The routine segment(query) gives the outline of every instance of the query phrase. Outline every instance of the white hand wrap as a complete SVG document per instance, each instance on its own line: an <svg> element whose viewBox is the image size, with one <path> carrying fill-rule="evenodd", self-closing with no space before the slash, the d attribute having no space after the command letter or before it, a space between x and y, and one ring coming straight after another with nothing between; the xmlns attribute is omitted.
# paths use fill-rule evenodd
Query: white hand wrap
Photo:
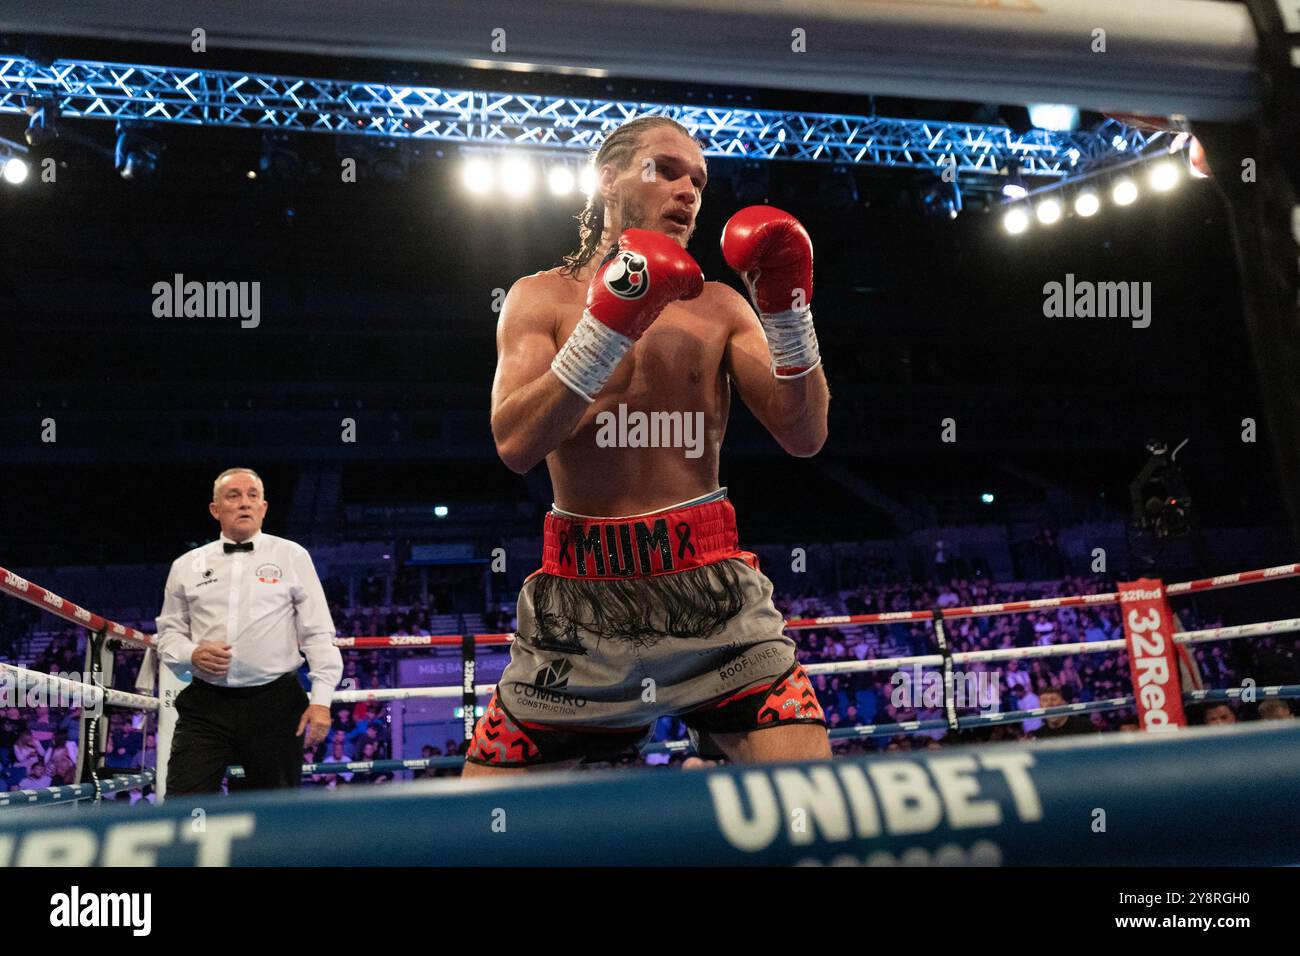
<svg viewBox="0 0 1300 956"><path fill-rule="evenodd" d="M775 377L782 379L797 379L810 373L822 364L810 308L777 313L759 313L759 319L767 339L772 358L771 369ZM797 369L793 372L779 373L777 369Z"/></svg>
<svg viewBox="0 0 1300 956"><path fill-rule="evenodd" d="M589 403L594 402L596 396L602 389L623 357L632 347L634 340L615 331L593 317L589 312L584 310L583 316L551 363L551 370L561 382Z"/></svg>

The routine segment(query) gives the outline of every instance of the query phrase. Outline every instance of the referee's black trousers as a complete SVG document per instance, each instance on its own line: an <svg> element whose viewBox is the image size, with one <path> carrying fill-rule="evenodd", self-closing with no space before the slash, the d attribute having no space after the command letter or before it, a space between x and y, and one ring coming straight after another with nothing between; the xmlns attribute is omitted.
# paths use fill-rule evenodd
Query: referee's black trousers
<svg viewBox="0 0 1300 956"><path fill-rule="evenodd" d="M217 686L195 677L175 699L178 718L167 767L166 794L172 796L218 792L228 764L242 765L244 772L243 782L231 781L231 789L248 790L299 787L303 760L303 738L296 735L297 725L309 701L294 671L261 686L232 688Z"/></svg>

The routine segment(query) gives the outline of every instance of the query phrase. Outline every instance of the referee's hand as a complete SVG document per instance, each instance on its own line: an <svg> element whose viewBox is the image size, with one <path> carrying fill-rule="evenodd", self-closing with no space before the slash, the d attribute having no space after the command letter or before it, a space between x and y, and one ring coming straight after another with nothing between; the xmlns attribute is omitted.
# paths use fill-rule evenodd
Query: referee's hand
<svg viewBox="0 0 1300 956"><path fill-rule="evenodd" d="M305 748L314 748L327 738L332 723L330 709L323 705L309 705L301 716L295 736L302 736L306 729Z"/></svg>
<svg viewBox="0 0 1300 956"><path fill-rule="evenodd" d="M191 662L194 667L207 675L220 677L226 675L229 669L232 657L229 644L222 642L205 642L198 645L192 655Z"/></svg>

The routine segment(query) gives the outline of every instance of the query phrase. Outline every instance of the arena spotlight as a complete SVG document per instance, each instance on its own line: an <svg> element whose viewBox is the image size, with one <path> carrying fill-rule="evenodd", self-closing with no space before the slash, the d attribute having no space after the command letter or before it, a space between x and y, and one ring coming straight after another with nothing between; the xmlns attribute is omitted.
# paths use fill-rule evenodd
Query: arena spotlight
<svg viewBox="0 0 1300 956"><path fill-rule="evenodd" d="M1013 201L1025 198L1029 192L1020 171L1019 163L1012 162L1009 167L1007 180L1002 189L1002 194L1005 199Z"/></svg>
<svg viewBox="0 0 1300 956"><path fill-rule="evenodd" d="M1100 208L1100 199L1094 191L1090 190L1081 191L1075 198L1074 205L1075 213L1082 217L1090 217L1096 214Z"/></svg>
<svg viewBox="0 0 1300 956"><path fill-rule="evenodd" d="M495 175L492 166L486 159L479 157L473 157L466 161L462 169L462 183L468 191L477 195L485 195L492 189L495 182Z"/></svg>
<svg viewBox="0 0 1300 956"><path fill-rule="evenodd" d="M1040 223L1047 225L1053 224L1060 220L1062 213L1062 206L1058 199L1049 197L1038 203L1035 210L1036 216Z"/></svg>
<svg viewBox="0 0 1300 956"><path fill-rule="evenodd" d="M29 171L28 163L21 158L14 155L3 161L2 174L5 181L13 185L20 185L28 179Z"/></svg>
<svg viewBox="0 0 1300 956"><path fill-rule="evenodd" d="M51 102L43 102L38 105L34 104L27 106L26 110L30 117L25 133L25 139L28 145L37 148L43 147L56 138L58 134L54 121L58 114L57 104Z"/></svg>
<svg viewBox="0 0 1300 956"><path fill-rule="evenodd" d="M534 188L536 176L536 171L531 161L524 156L512 155L504 158L500 165L500 177L503 191L513 198L521 198L530 194Z"/></svg>
<svg viewBox="0 0 1300 956"><path fill-rule="evenodd" d="M1045 130L1059 132L1067 132L1078 128L1080 120L1080 114L1077 107L1063 104L1030 104L1027 109L1030 120L1034 127Z"/></svg>
<svg viewBox="0 0 1300 956"><path fill-rule="evenodd" d="M595 193L597 184L597 178L595 169L591 165L587 165L583 169L579 177L579 189L583 195L590 197Z"/></svg>
<svg viewBox="0 0 1300 956"><path fill-rule="evenodd" d="M547 175L548 186L552 194L556 196L567 196L574 191L576 184L575 178L571 170L563 165L551 168Z"/></svg>
<svg viewBox="0 0 1300 956"><path fill-rule="evenodd" d="M994 503L995 499L995 495L990 492L985 492L980 495L981 502L986 505L990 505Z"/></svg>
<svg viewBox="0 0 1300 956"><path fill-rule="evenodd" d="M436 505L434 508L434 513L436 517L442 518L448 516L448 507L444 505Z"/></svg>
<svg viewBox="0 0 1300 956"><path fill-rule="evenodd" d="M1180 171L1178 166L1173 160L1163 159L1152 166L1148 174L1148 180L1153 189L1160 192L1166 192L1174 188L1180 180Z"/></svg>
<svg viewBox="0 0 1300 956"><path fill-rule="evenodd" d="M1112 189L1112 198L1117 205L1127 206L1133 203L1138 197L1138 189L1132 179L1125 177L1116 182Z"/></svg>
<svg viewBox="0 0 1300 956"><path fill-rule="evenodd" d="M154 127L129 125L125 123L118 123L117 128L118 135L114 158L115 166L122 178L131 181L143 180L157 175L160 168L163 146L151 136Z"/></svg>
<svg viewBox="0 0 1300 956"><path fill-rule="evenodd" d="M1017 206L1008 210L1003 216L1003 225L1007 232L1013 235L1017 235L1025 232L1029 225L1029 217L1026 211L1021 207Z"/></svg>
<svg viewBox="0 0 1300 956"><path fill-rule="evenodd" d="M923 215L930 218L956 219L963 208L961 190L957 182L946 182L941 177L925 176L916 194L919 208Z"/></svg>

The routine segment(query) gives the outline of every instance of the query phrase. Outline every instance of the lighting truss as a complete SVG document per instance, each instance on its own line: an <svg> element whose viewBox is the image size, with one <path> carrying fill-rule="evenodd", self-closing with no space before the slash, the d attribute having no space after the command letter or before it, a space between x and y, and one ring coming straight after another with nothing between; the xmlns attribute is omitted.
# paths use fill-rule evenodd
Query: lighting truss
<svg viewBox="0 0 1300 956"><path fill-rule="evenodd" d="M243 128L458 143L471 147L521 147L575 154L596 149L605 134L627 119L650 112L672 117L697 134L708 157L939 170L952 163L965 181L1003 175L1013 161L1024 175L1065 180L1143 151L1165 134L1133 129L1111 119L1088 131L1060 133L1034 129L1020 133L1001 125L743 108L719 105L686 105L401 85L186 68L62 59L43 64L24 57L0 57L0 113L23 113L33 103L54 103L61 117Z"/></svg>

